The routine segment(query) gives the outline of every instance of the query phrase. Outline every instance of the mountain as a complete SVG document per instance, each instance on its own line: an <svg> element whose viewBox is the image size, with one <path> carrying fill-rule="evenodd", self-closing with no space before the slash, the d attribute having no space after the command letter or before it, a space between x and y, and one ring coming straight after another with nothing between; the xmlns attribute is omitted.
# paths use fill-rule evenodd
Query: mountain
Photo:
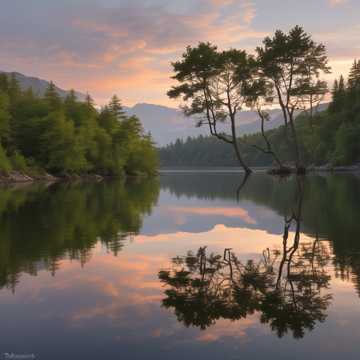
<svg viewBox="0 0 360 360"><path fill-rule="evenodd" d="M140 103L132 107L125 107L124 109L128 115L135 115L141 119L145 132L150 132L158 146L164 146L179 139L185 139L190 136L195 137L199 135L209 135L208 126L196 127L196 119L192 117L185 117L181 111L174 108L144 103ZM238 134L250 134L258 132L260 124L258 114L253 111L243 111L238 114L237 119L239 124L238 129ZM283 123L282 114L279 109L270 110L271 120L266 125L266 129L271 129L279 126ZM229 128L228 124L221 124L217 127L219 132L228 132Z"/></svg>
<svg viewBox="0 0 360 360"><path fill-rule="evenodd" d="M196 119L192 117L185 117L181 111L177 109L163 106L143 103L139 103L132 107L125 107L124 109L128 115L136 115L141 121L146 132L150 132L158 146L163 146L180 139L185 139L188 137L196 137L199 135L209 135L208 126L196 127ZM260 131L260 121L257 112L253 111L243 111L238 113L237 118L238 127L237 128L238 135L253 134ZM280 126L284 123L282 111L279 109L273 109L269 111L271 120L265 123L265 129L268 130L276 128ZM229 124L222 124L218 126L218 132L229 132ZM328 104L321 104L316 111L324 111L328 106ZM297 115L301 113L301 111L297 111Z"/></svg>
<svg viewBox="0 0 360 360"><path fill-rule="evenodd" d="M186 138L189 136L195 136L207 133L205 128L196 128L196 119L185 117L182 112L176 109L168 107L150 104L141 103L129 108L125 108L126 113L129 115L135 115L140 119L146 132L151 132L153 138L157 145L162 146L172 142L179 138Z"/></svg>
<svg viewBox="0 0 360 360"><path fill-rule="evenodd" d="M4 73L10 77L13 73L14 74L22 90L26 90L32 88L33 92L39 96L43 96L50 82L46 80L41 79L34 77L30 77L17 72L6 72L0 71L0 73ZM58 94L64 99L69 92L69 91L56 87ZM75 92L78 99L82 101L85 100L86 95L79 92Z"/></svg>

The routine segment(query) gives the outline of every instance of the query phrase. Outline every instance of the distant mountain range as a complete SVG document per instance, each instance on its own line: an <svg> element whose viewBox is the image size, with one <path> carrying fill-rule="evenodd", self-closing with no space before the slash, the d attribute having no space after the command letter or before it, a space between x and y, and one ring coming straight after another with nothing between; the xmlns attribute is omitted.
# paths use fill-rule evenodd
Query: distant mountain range
<svg viewBox="0 0 360 360"><path fill-rule="evenodd" d="M185 117L181 111L174 108L150 104L141 103L129 108L125 107L125 111L130 115L136 115L141 119L144 128L146 132L151 132L154 139L159 146L163 146L179 139L185 139L189 136L208 135L209 131L207 126L196 127L196 119ZM238 134L249 134L258 132L260 124L258 114L253 111L243 111L238 114ZM278 108L270 111L272 120L265 125L268 130L279 126L283 123L281 112ZM222 132L229 132L229 124L222 124L218 126L218 130Z"/></svg>
<svg viewBox="0 0 360 360"><path fill-rule="evenodd" d="M196 127L196 119L190 117L185 117L181 111L177 109L163 106L143 103L139 103L132 107L123 107L128 115L135 115L141 119L144 128L146 132L150 132L158 146L163 146L180 139L185 139L188 137L195 137L201 135L209 135L209 131L208 126ZM257 112L253 111L243 111L238 113L237 117L238 123L237 131L239 135L252 134L260 131L260 121ZM279 109L273 109L269 111L271 120L265 124L265 129L268 130L276 128L284 124L282 111ZM218 127L218 131L228 133L229 131L229 124L222 124ZM328 107L328 103L319 105L317 111L323 111ZM301 110L296 113L299 114Z"/></svg>
<svg viewBox="0 0 360 360"><path fill-rule="evenodd" d="M49 85L49 81L41 79L34 77L30 77L17 72L6 72L0 71L0 73L5 73L10 77L13 73L17 79L22 90L27 90L32 87L33 92L39 96L43 96L45 92ZM69 91L56 87L58 94L63 98L65 98ZM76 95L78 99L82 101L85 100L86 96L85 94L75 91Z"/></svg>
<svg viewBox="0 0 360 360"><path fill-rule="evenodd" d="M196 127L196 119L185 117L181 111L177 109L153 104L139 103L132 107L123 107L128 115L136 115L141 121L146 132L151 132L154 140L158 146L163 146L180 139L185 139L190 136L206 135L210 134L206 125L200 128ZM259 118L257 113L253 111L243 111L238 114L238 134L250 134L258 132L260 128ZM43 96L50 82L48 81L34 77L26 76L20 73L14 72L15 76L23 90L25 90L31 87L36 94ZM280 109L270 110L271 121L266 123L266 129L272 129L278 127L284 123ZM56 89L60 96L64 98L70 92L57 87ZM219 132L228 132L229 127L228 124L223 124L218 127ZM76 92L78 99L83 101L86 95L80 92ZM319 107L319 111L325 110L328 104L323 104ZM13 73L5 73L10 75Z"/></svg>

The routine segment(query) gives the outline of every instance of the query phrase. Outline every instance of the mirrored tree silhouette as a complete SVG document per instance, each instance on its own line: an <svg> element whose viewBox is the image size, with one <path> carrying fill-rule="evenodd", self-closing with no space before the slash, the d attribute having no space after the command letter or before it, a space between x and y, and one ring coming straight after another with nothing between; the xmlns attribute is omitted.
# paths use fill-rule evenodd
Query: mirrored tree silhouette
<svg viewBox="0 0 360 360"><path fill-rule="evenodd" d="M306 331L313 330L317 322L323 322L326 318L326 311L332 298L328 291L330 277L326 270L330 259L329 250L318 237L311 241L300 243L301 216L303 193L303 181L299 179L293 208L284 220L282 249L265 249L259 258L243 261L230 249L225 249L222 254L207 253L206 247L200 248L196 253L188 252L186 256L173 258L171 268L159 271L159 279L166 287L162 305L166 308L174 310L178 320L188 327L193 326L205 329L216 323L220 319L238 320L259 312L261 322L268 325L280 337L290 332L295 338L303 337Z"/></svg>

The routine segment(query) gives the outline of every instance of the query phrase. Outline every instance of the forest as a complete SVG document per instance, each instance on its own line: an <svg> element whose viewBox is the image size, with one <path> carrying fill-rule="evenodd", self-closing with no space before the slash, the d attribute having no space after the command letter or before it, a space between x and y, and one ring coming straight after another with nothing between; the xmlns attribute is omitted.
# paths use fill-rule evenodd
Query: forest
<svg viewBox="0 0 360 360"><path fill-rule="evenodd" d="M331 166L352 165L360 162L360 61L355 60L351 68L347 80L342 76L334 82L332 93L332 99L324 111L316 111L312 114L305 110L297 116L295 123L300 148L305 163L308 167L312 165L319 166L326 165ZM179 139L174 143L159 149L160 162L162 167L177 166L238 166L238 161L235 154L225 142L218 141L215 136L199 136L183 140ZM274 159L272 155L258 149L266 148L266 142L260 131L261 120L259 116L259 134L239 136L238 143L245 162L251 166L274 166ZM286 137L286 127L284 125L266 132L266 137L271 144L273 150L279 157L283 163L290 163L293 157L293 150ZM265 121L271 121L270 117Z"/></svg>
<svg viewBox="0 0 360 360"><path fill-rule="evenodd" d="M74 90L70 91L65 98L61 98L52 82L49 85L44 96L40 97L35 94L30 87L26 92L21 89L15 77L0 73L0 174L5 176L13 172L18 172L34 178L49 174L57 176L68 176L94 174L105 176L115 176L143 174L153 175L157 170L158 162L157 153L150 135L144 133L140 120L133 116L129 117L123 112L120 100L115 94L109 103L100 110L97 109L90 95L86 96L86 101L82 102L77 99Z"/></svg>

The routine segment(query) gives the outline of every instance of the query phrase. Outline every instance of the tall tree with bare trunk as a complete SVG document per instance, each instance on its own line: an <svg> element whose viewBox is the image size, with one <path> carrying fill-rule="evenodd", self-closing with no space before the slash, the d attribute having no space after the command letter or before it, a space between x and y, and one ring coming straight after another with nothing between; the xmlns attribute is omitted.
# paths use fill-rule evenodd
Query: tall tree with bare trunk
<svg viewBox="0 0 360 360"><path fill-rule="evenodd" d="M244 51L233 49L221 52L214 46L209 43L201 43L196 47L188 47L181 60L172 64L175 74L173 78L181 84L174 87L167 93L170 98L177 98L182 97L184 103L182 107L186 116L198 116L198 126L208 126L211 135L233 146L238 161L246 173L251 173L251 168L244 162L238 140L236 116L246 104L247 100L246 90L251 82L254 69L255 60ZM228 133L218 131L218 123L226 123L230 124Z"/></svg>
<svg viewBox="0 0 360 360"><path fill-rule="evenodd" d="M256 49L258 62L261 73L264 78L272 82L274 87L274 96L283 113L285 127L287 136L293 148L295 159L295 164L298 172L305 171L295 123L296 110L309 110L312 114L314 105L320 102L323 96L327 91L326 83L320 79L321 76L330 72L325 46L322 44L318 44L312 40L311 36L304 31L299 25L291 29L287 34L279 30L275 32L274 37L266 37L263 42L263 46Z"/></svg>

